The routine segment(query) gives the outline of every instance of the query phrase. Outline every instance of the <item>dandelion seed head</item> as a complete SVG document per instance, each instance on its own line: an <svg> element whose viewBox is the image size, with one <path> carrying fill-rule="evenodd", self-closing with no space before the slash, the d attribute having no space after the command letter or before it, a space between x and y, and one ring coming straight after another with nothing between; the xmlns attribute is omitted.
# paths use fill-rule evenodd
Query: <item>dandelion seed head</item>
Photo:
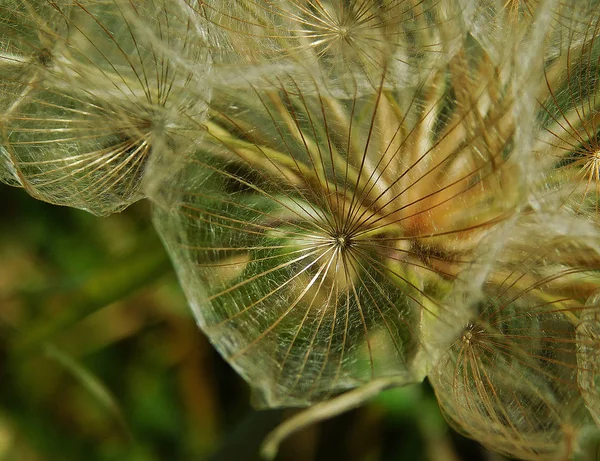
<svg viewBox="0 0 600 461"><path fill-rule="evenodd" d="M458 16L450 16L445 0L413 2L394 0L387 2L348 2L344 0L287 0L283 2L260 0L249 5L242 1L233 0L228 2L214 1L203 2L202 8L194 8L207 24L207 28L213 35L216 62L261 64L267 62L307 64L331 91L340 91L347 95L349 90L374 91L378 84L377 78L381 68L395 69L395 83L416 84L421 77L451 56L451 47L460 33L454 27Z"/></svg>
<svg viewBox="0 0 600 461"><path fill-rule="evenodd" d="M1 142L11 167L5 182L19 185L34 197L53 203L81 208L102 216L117 211L142 198L148 171L153 170L154 182L162 175L155 165L174 164L173 157L191 145L205 110L206 91L192 84L200 77L177 68L171 58L174 53L198 58L197 45L185 38L187 17L176 5L160 1L146 0L135 5L116 0L79 3L39 1L1 2L0 13L8 21L0 20L0 72L4 76L0 85Z"/></svg>
<svg viewBox="0 0 600 461"><path fill-rule="evenodd" d="M566 459L578 450L584 433L599 424L598 327L600 167L599 106L600 8L596 2L517 0L446 1L247 0L88 0L84 1L0 0L0 179L50 203L78 207L103 216L146 196L154 203L153 220L169 252L200 327L223 356L255 390L258 404L267 407L310 405L358 386L368 396L383 382L407 383L428 376L447 420L461 432L504 454L533 460Z"/></svg>
<svg viewBox="0 0 600 461"><path fill-rule="evenodd" d="M545 84L540 90L539 102L543 123L534 149L537 153L538 165L546 172L540 176L544 188L551 191L550 198L558 200L562 206L595 219L598 213L600 193L598 154L600 150L598 135L598 108L596 102L599 69L595 63L600 51L597 39L599 24L596 16L585 29L577 33L573 33L569 50L563 57L548 64L544 70Z"/></svg>
<svg viewBox="0 0 600 461"><path fill-rule="evenodd" d="M600 261L597 249L587 244L584 236L556 234L547 224L542 227L523 218L515 226L499 254L486 256L490 262L474 259L472 271L479 273L486 265L486 273L481 290L465 282L466 296L456 298L472 306L471 321L440 360L429 376L446 417L456 428L493 449L521 459L548 459L573 456L579 438L590 425L590 416L580 393L580 375L588 368L579 359L585 343L580 332L582 319L597 315L597 307L585 302L587 294L597 282L596 269ZM544 236L544 243L534 248L519 244L521 232L527 232L538 237ZM577 247L582 247L580 257L575 257ZM498 239L498 235L490 234L489 239ZM472 277L468 269L462 276ZM568 292L563 289L567 285L572 286Z"/></svg>
<svg viewBox="0 0 600 461"><path fill-rule="evenodd" d="M469 260L482 235L514 210L514 192L490 195L511 183L499 179L513 167L505 152L513 130L500 124L494 138L482 139L475 113L481 111L502 120L504 98L498 97L495 104L479 105L489 89L482 81L459 73L451 83L445 83L445 67L428 77L437 82L430 91L389 89L383 69L380 73L377 93L344 98L321 87L310 71L297 66L297 73L244 87L216 87L209 108L209 119L198 151L175 177L169 179L151 196L157 205L155 223L179 267L189 297L195 301L197 320L226 359L255 387L264 406L303 405L385 376L423 376L430 361L429 338L446 307L439 294L446 291ZM446 98L451 84L462 85L461 104L454 104ZM465 319L459 308L455 317Z"/></svg>

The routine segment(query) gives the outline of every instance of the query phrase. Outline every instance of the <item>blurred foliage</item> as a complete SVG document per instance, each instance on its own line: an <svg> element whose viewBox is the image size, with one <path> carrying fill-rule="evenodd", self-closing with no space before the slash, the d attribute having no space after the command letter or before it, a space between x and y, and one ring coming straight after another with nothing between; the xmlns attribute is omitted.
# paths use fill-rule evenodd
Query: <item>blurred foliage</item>
<svg viewBox="0 0 600 461"><path fill-rule="evenodd" d="M290 411L252 411L247 386L219 356L196 327L166 255L150 223L148 205L142 202L124 212L102 220L79 210L53 206L30 199L21 190L0 187L0 461L101 460L153 461L158 460L255 460L262 440ZM325 460L406 460L417 461L504 460L450 430L441 416L431 389L425 385L387 391L367 406L299 432L284 443L278 459L294 461Z"/></svg>

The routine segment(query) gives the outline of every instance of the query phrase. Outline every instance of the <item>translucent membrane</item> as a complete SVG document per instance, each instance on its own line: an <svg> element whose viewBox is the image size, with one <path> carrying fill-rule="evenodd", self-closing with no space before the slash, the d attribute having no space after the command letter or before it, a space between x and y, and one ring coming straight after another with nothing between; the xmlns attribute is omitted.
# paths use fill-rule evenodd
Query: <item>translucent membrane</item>
<svg viewBox="0 0 600 461"><path fill-rule="evenodd" d="M564 216L553 219L545 215L544 219L523 217L517 225L503 230L482 243L483 258L474 260L473 267L461 276L465 281L480 280L481 284L464 284L467 288L456 293L454 298L471 311L471 317L446 353L429 375L444 414L455 428L495 450L520 459L542 460L571 458L579 449L579 438L583 430L593 425L580 391L580 380L597 367L595 354L588 354L590 342L584 324L599 313L597 304L586 305L586 298L598 287L600 260L597 245L597 231L584 222L569 222L566 234ZM595 385L588 386L590 396L597 392ZM497 239L505 239L504 244L498 245ZM485 251L496 246L498 251Z"/></svg>
<svg viewBox="0 0 600 461"><path fill-rule="evenodd" d="M0 166L0 179L10 184L21 186L35 197L52 203L77 207L102 215L119 210L143 196L140 189L143 178L152 165L195 138L194 131L205 112L206 89L201 83L202 74L178 71L177 60L181 56L197 62L207 62L206 52L196 37L191 41L190 18L174 1L146 0L135 3L117 0L71 1L18 0L0 2Z"/></svg>
<svg viewBox="0 0 600 461"><path fill-rule="evenodd" d="M204 18L216 59L220 62L237 64L273 62L282 65L286 61L309 63L331 90L373 90L378 86L381 69L385 67L396 74L397 84L416 85L421 77L451 56L459 36L458 9L446 0L388 0L384 1L366 0L211 0L198 3L188 0L189 5Z"/></svg>
<svg viewBox="0 0 600 461"><path fill-rule="evenodd" d="M293 74L275 76L245 88L215 87L204 136L192 161L151 196L156 203L155 224L172 256L199 323L219 351L258 392L264 406L309 404L379 377L412 375L422 380L431 356L429 349L435 342L433 327L446 307L442 300L483 234L512 214L519 199L519 164L511 157L514 126L502 83L488 77L479 61L475 64L459 53L449 64L431 73L416 91L388 88L383 71L374 93L348 98L334 97L299 66ZM450 325L465 316L455 307L442 320Z"/></svg>
<svg viewBox="0 0 600 461"><path fill-rule="evenodd" d="M599 110L600 48L600 9L596 8L595 12L580 32L573 31L570 35L570 43L566 52L559 58L547 64L544 72L545 84L539 93L541 128L535 149L545 190L553 192L551 198L557 199L571 210L596 218L599 210L600 190L600 114Z"/></svg>

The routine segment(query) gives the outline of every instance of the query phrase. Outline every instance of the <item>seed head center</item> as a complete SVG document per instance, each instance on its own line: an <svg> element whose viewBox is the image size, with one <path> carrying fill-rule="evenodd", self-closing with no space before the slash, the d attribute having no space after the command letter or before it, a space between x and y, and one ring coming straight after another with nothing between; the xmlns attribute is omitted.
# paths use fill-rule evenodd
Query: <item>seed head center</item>
<svg viewBox="0 0 600 461"><path fill-rule="evenodd" d="M462 340L466 345L470 345L472 340L473 340L473 335L471 331L466 331L462 336Z"/></svg>
<svg viewBox="0 0 600 461"><path fill-rule="evenodd" d="M352 243L352 240L350 236L343 234L332 235L333 244L338 248L341 249L346 249L350 247Z"/></svg>
<svg viewBox="0 0 600 461"><path fill-rule="evenodd" d="M340 39L344 39L348 37L349 33L349 29L345 26L340 26L338 30L338 34L340 38Z"/></svg>

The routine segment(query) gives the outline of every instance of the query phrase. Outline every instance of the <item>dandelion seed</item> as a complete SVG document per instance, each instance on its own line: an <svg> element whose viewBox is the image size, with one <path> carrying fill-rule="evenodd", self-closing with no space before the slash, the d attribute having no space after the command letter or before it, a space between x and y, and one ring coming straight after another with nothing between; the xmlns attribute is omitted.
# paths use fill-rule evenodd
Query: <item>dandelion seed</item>
<svg viewBox="0 0 600 461"><path fill-rule="evenodd" d="M313 0L287 0L283 1L261 0L245 1L235 0L226 2L208 1L195 8L206 21L214 42L215 53L221 56L218 60L248 63L298 61L311 64L330 90L340 89L344 92L358 90L374 91L377 87L381 68L394 69L396 84L417 85L421 77L450 56L449 51L459 36L457 18L448 15L452 10L445 0L428 0L415 2L408 0L377 1Z"/></svg>
<svg viewBox="0 0 600 461"><path fill-rule="evenodd" d="M579 41L574 33L570 40L574 43L568 50L564 58L553 62L545 72L546 90L547 95L541 104L544 121L543 128L536 150L539 156L539 163L543 170L548 172L544 177L544 185L554 191L562 202L579 212L589 214L598 214L600 195L600 184L599 163L600 145L598 120L599 116L597 100L599 74L598 59L600 49L598 41L599 22L596 16Z"/></svg>
<svg viewBox="0 0 600 461"><path fill-rule="evenodd" d="M107 214L121 209L143 196L140 188L150 164L159 163L169 156L169 150L193 141L191 133L204 113L204 106L197 103L207 96L193 84L198 77L178 70L168 54L175 52L200 58L198 44L188 42L187 18L168 2L145 1L135 4L118 1L93 1L82 3L21 0L0 5L0 16L8 20L0 23L0 43L6 44L4 54L0 54L0 68L4 78L0 85L1 129L5 165L4 181L22 187L35 197L52 203L82 208L97 214Z"/></svg>
<svg viewBox="0 0 600 461"><path fill-rule="evenodd" d="M296 77L305 82L300 66L295 74L244 89L216 88L199 153L182 172L170 180L152 197L157 204L155 223L172 254L200 324L224 357L259 391L265 406L304 405L380 377L425 373L426 348L421 339L421 330L445 308L438 295L447 291L484 232L512 212L519 188L509 190L512 164L505 161L513 128L500 95L494 104L484 104L496 83L470 77L468 66L464 73L448 74L445 66L431 76L427 87L411 93L387 88L383 72L376 94L344 98L335 97L314 82L311 90L294 84ZM218 268L230 268L227 276L215 281L212 273ZM482 119L495 129L484 133ZM458 95L458 103L448 98L451 91ZM457 56L454 64L458 70L462 57Z"/></svg>
<svg viewBox="0 0 600 461"><path fill-rule="evenodd" d="M578 377L588 369L589 361L581 362L581 347L585 342L580 331L582 319L597 315L597 306L585 306L585 298L600 281L596 273L600 259L596 248L587 244L587 238L575 231L570 235L556 233L548 221L541 229L538 224L517 224L499 253L485 254L486 262L476 261L472 270L478 274L485 273L481 288L466 283L467 293L455 297L471 306L472 318L429 376L444 414L454 427L466 435L475 438L492 449L514 457L533 460L568 459L577 451L580 432L591 425L591 419L579 392ZM524 232L544 243L533 248L524 246L522 236ZM474 276L469 270L463 276L467 278ZM489 237L497 240L497 234Z"/></svg>

